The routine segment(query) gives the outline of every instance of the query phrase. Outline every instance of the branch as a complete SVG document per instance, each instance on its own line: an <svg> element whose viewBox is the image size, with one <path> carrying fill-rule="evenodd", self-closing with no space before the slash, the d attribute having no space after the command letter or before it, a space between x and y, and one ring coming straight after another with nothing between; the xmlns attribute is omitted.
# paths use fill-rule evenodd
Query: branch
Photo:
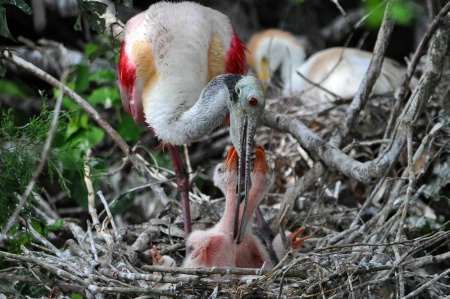
<svg viewBox="0 0 450 299"><path fill-rule="evenodd" d="M8 50L0 51L0 59L10 62L18 67L27 71L47 83L63 91L64 94L73 100L109 135L135 167L144 175L147 181L154 182L151 176L151 173L145 165L145 161L138 155L130 151L128 144L125 141L109 123L85 100L82 97L52 76L41 69L19 57ZM161 187L156 183L151 186L152 190L157 194L162 202L168 202L169 200Z"/></svg>
<svg viewBox="0 0 450 299"><path fill-rule="evenodd" d="M339 146L346 135L347 135L361 111L365 106L369 98L371 92L380 74L387 46L394 27L394 21L392 20L391 11L392 0L390 0L386 5L384 16L377 38L374 48L371 61L366 74L353 100L347 109L345 119L335 132L330 142L332 145Z"/></svg>

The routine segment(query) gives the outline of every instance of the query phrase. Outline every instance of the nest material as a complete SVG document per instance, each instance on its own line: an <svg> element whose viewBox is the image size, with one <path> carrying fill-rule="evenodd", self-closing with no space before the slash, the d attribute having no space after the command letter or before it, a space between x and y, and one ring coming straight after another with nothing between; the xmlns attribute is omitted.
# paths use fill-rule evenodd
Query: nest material
<svg viewBox="0 0 450 299"><path fill-rule="evenodd" d="M184 255L184 241L182 237L180 208L178 202L170 201L156 218L144 224L127 226L111 232L108 217L102 224L94 219L93 227L97 229L91 234L91 226L86 232L74 223L67 224L68 232L76 238L68 240L63 248L57 249L36 232L36 238L49 248L48 252L25 250L23 255L0 253L7 260L19 261L22 266L6 271L5 278L23 282L27 265L36 278L27 278L54 287L55 297L60 297L69 292L79 292L89 296L121 294L126 297L138 295L198 298L304 298L313 297L338 298L350 296L357 298L387 298L398 292L401 285L410 298L440 298L449 292L449 234L442 225L448 217L448 211L440 210L438 205L448 182L435 180L442 168L447 169L450 161L448 153L448 136L450 129L447 122L438 135L424 144L427 149L418 160L414 170L417 177L414 185L408 185L401 172L407 165L406 157L401 157L389 173L389 178L380 187L361 215L367 199L379 181L370 186L365 186L330 170L305 192L297 195L296 205L285 221L288 227L306 226L309 237L298 254L289 253L273 270L227 269L204 269L190 270L154 267L146 250L156 245L162 254L171 255L180 265ZM275 183L263 207L264 213L275 229L280 226L279 208L285 192L296 184L313 162L292 137L264 127L258 134L258 143L267 147L275 178ZM435 94L418 120L414 134L416 150L443 114L445 97L448 92L450 74L446 73ZM223 210L223 199L213 200L195 187L192 195L196 225L200 229L210 226L218 220ZM384 142L374 142L382 139L379 133L364 139L349 141L347 145L348 151L363 160L376 156ZM338 122L342 110L330 110L330 114L304 121L320 123L316 130L317 134L325 136L335 127L331 123ZM367 117L384 109L382 114L388 114L389 103L385 106L369 105L365 110L365 116L360 118L356 127L365 125ZM151 167L153 178L166 180L168 173ZM279 111L280 100L269 101L269 110ZM210 274L228 274L224 279L211 279ZM407 217L402 217L408 200ZM356 130L351 132L351 136L360 136ZM404 233L397 237L401 226ZM292 115L299 111L291 110Z"/></svg>

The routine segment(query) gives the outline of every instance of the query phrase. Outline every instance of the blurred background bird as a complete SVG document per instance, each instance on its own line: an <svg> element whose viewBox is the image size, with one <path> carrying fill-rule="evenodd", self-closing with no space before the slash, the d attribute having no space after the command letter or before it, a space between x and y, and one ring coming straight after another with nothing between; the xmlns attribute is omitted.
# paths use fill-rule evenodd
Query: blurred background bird
<svg viewBox="0 0 450 299"><path fill-rule="evenodd" d="M264 108L265 102L262 86L258 79L246 76L245 46L237 36L228 18L218 11L190 2L171 3L167 2L160 2L150 6L147 10L131 18L125 26L118 71L120 91L124 107L138 125L145 123L154 134L161 140L163 147L168 149L173 163L183 207L184 225L186 236L191 232L191 224L189 202L189 181L176 146L195 142L228 120L229 113L230 133L232 142L237 149L243 166L249 167L254 135L258 120ZM249 169L242 169L243 178Z"/></svg>
<svg viewBox="0 0 450 299"><path fill-rule="evenodd" d="M316 52L306 60L306 51L302 43L293 35L286 31L271 29L254 34L248 43L248 49L247 53L249 64L266 86L273 79L273 75L278 69L282 86L282 96L287 97L300 96L303 104L322 104L331 103L339 99L350 99L354 97L368 69L373 53L353 48L335 47ZM400 64L390 58L384 58L380 75L372 91L372 95L380 95L394 92L401 85L405 69Z"/></svg>

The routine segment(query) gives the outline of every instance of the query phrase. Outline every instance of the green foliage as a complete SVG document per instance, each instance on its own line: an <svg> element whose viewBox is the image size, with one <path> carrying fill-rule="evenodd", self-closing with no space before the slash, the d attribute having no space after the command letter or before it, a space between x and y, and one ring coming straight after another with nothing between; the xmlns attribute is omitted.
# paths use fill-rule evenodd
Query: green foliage
<svg viewBox="0 0 450 299"><path fill-rule="evenodd" d="M123 109L119 92L116 83L117 77L116 73L110 70L101 70L90 73L87 65L80 64L77 68L67 85L87 100L94 108L111 109L115 109L118 121L116 121L118 133L128 142L138 142L143 129L135 124L133 120ZM69 97L63 97L63 106L71 111L67 135L69 141L78 144L83 153L89 148L93 147L103 141L105 136L104 131L92 122L87 114L75 103ZM97 45L87 44L85 52L85 56L90 59L95 55L99 54ZM58 95L60 90L54 89L54 93Z"/></svg>
<svg viewBox="0 0 450 299"><path fill-rule="evenodd" d="M13 37L11 34L7 25L6 14L6 8L0 6L0 35L10 39L13 39Z"/></svg>
<svg viewBox="0 0 450 299"><path fill-rule="evenodd" d="M2 174L0 181L0 188L2 191L2 195L0 199L0 208L2 212L0 215L0 227L4 226L13 212L18 200L16 196L23 193L28 183L32 178L36 160L30 155L26 153L22 156L23 151L19 149L21 146L11 144L11 148L0 148L0 171Z"/></svg>
<svg viewBox="0 0 450 299"><path fill-rule="evenodd" d="M18 196L22 195L33 176L39 161L43 146L50 128L53 114L44 103L40 114L31 118L24 126L18 127L15 112L11 109L2 112L0 123L0 174L0 188L2 192L0 199L0 227L4 226L13 212L18 200ZM69 142L67 134L70 114L64 111L59 119L55 134L54 141L47 157L43 175L50 178L51 182L56 177L61 188L70 195L70 190L64 172L68 170L81 173L83 168L83 157L80 153L80 146L75 142ZM63 225L59 222L48 228L50 231ZM34 219L29 213L29 209L24 208L22 212L26 214L28 218ZM23 245L24 237L19 242L17 246ZM76 189L84 189L79 187Z"/></svg>
<svg viewBox="0 0 450 299"><path fill-rule="evenodd" d="M6 9L4 6L7 4L13 5L15 6L24 12L28 14L32 14L32 10L30 6L23 0L0 0L0 35L7 38L14 40L14 38L11 34L8 27L6 17Z"/></svg>
<svg viewBox="0 0 450 299"><path fill-rule="evenodd" d="M11 34L8 27L6 16L6 9L5 5L10 4L8 5L13 5L20 9L24 12L28 14L32 14L32 10L30 6L23 0L0 0L0 36L2 36L9 39L14 40L14 38ZM6 68L3 62L3 61L0 60L0 77L4 77L4 76L6 72ZM1 46L0 49L1 51Z"/></svg>
<svg viewBox="0 0 450 299"><path fill-rule="evenodd" d="M121 122L120 122L117 130L119 134L123 137L125 141L130 142L136 142L140 139L141 129L142 128L137 127L133 119L130 115L124 115Z"/></svg>
<svg viewBox="0 0 450 299"><path fill-rule="evenodd" d="M19 229L20 227L17 223L16 225L16 229L10 232L9 235L13 237L10 242L9 245L8 251L17 254L22 252L21 246L25 246L26 247L32 243L34 239L31 233Z"/></svg>
<svg viewBox="0 0 450 299"><path fill-rule="evenodd" d="M411 0L400 0L393 2L391 12L393 20L398 24L403 25L409 25L412 21L415 16L418 12L419 7ZM383 19L384 13L386 6L386 1L380 0L368 0L363 3L365 9L368 16L366 20L366 26L370 28L379 28Z"/></svg>
<svg viewBox="0 0 450 299"><path fill-rule="evenodd" d="M17 82L5 79L0 79L0 94L6 95L18 98L24 98L26 95L24 91L24 87L17 84Z"/></svg>
<svg viewBox="0 0 450 299"><path fill-rule="evenodd" d="M2 175L0 178L0 190L2 190L2 195L0 199L0 210L3 210L0 214L0 226L4 226L13 211L17 201L17 196L22 195L26 187L32 178L40 157L40 152L47 136L50 126L53 113L49 112L45 104L39 116L34 117L24 126L16 128L13 111L11 110L3 111L0 121L0 142L2 146L0 148L0 172ZM60 126L55 134L61 134L64 129ZM60 174L58 169L51 170Z"/></svg>
<svg viewBox="0 0 450 299"><path fill-rule="evenodd" d="M99 33L103 33L105 30L105 20L101 16L105 13L107 8L107 4L98 1L82 0L78 0L78 6L80 10L80 14L79 15L74 26L74 30L81 31L81 18L84 17L87 21L92 29L93 29Z"/></svg>
<svg viewBox="0 0 450 299"><path fill-rule="evenodd" d="M295 5L303 4L305 1L306 0L291 0L291 3Z"/></svg>

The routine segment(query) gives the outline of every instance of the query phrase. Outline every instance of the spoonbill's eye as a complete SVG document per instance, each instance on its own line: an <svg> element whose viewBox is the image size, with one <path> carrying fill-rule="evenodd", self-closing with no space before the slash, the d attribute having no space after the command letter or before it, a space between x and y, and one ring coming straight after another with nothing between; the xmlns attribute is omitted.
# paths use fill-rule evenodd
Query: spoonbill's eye
<svg viewBox="0 0 450 299"><path fill-rule="evenodd" d="M255 97L251 97L248 99L248 103L252 106L257 106L258 104L258 99L254 98Z"/></svg>
<svg viewBox="0 0 450 299"><path fill-rule="evenodd" d="M236 92L238 95L239 97L241 94L241 88L237 86L235 90L236 90Z"/></svg>

